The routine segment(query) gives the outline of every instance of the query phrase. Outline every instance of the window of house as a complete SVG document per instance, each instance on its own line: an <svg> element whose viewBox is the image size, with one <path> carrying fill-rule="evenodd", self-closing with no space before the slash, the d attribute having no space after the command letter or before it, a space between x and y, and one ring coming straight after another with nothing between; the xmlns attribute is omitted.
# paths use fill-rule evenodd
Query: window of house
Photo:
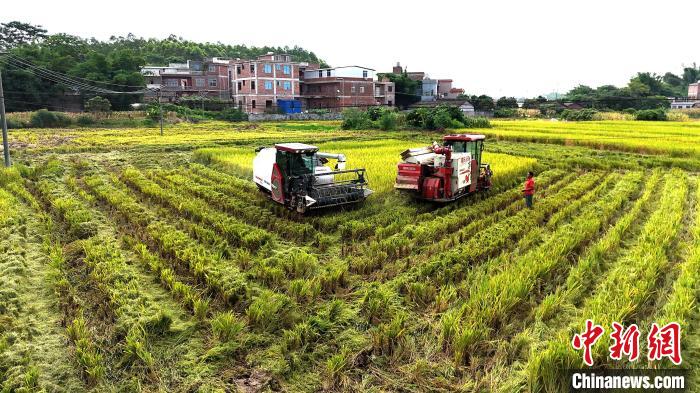
<svg viewBox="0 0 700 393"><path fill-rule="evenodd" d="M278 86L280 86L280 82L278 79L276 82L277 87Z"/></svg>
<svg viewBox="0 0 700 393"><path fill-rule="evenodd" d="M271 64L264 64L264 72L267 73L272 73L272 68Z"/></svg>
<svg viewBox="0 0 700 393"><path fill-rule="evenodd" d="M281 65L279 64L275 64L275 68L278 72L281 68Z"/></svg>
<svg viewBox="0 0 700 393"><path fill-rule="evenodd" d="M283 69L283 73L288 75L289 73L290 75L290 66L288 65L284 65Z"/></svg>
<svg viewBox="0 0 700 393"><path fill-rule="evenodd" d="M250 72L253 73L255 72L255 64L252 64L251 62L250 67Z"/></svg>
<svg viewBox="0 0 700 393"><path fill-rule="evenodd" d="M246 84L246 80L242 80L244 81L242 82L244 87Z"/></svg>
<svg viewBox="0 0 700 393"><path fill-rule="evenodd" d="M238 106L239 110L242 109L243 105L243 104L242 100L239 100L238 102Z"/></svg>
<svg viewBox="0 0 700 393"><path fill-rule="evenodd" d="M393 87L392 86L388 86L388 92L392 92L393 91Z"/></svg>
<svg viewBox="0 0 700 393"><path fill-rule="evenodd" d="M252 100L251 103L252 108L255 109L256 107L256 100Z"/></svg>
<svg viewBox="0 0 700 393"><path fill-rule="evenodd" d="M351 93L355 93L356 92L356 88L353 84L353 86L351 86Z"/></svg>
<svg viewBox="0 0 700 393"><path fill-rule="evenodd" d="M363 78L367 78L368 76L368 72L367 70L363 70Z"/></svg>
<svg viewBox="0 0 700 393"><path fill-rule="evenodd" d="M205 86L205 82L203 78L196 78L195 81L195 86L198 87L203 87Z"/></svg>
<svg viewBox="0 0 700 393"><path fill-rule="evenodd" d="M272 108L272 100L266 100L265 104L266 108Z"/></svg>
<svg viewBox="0 0 700 393"><path fill-rule="evenodd" d="M326 73L327 77L331 77L331 71L330 69L326 71Z"/></svg>
<svg viewBox="0 0 700 393"><path fill-rule="evenodd" d="M166 79L166 81L165 85L169 87L177 87L178 85L178 84L177 80L173 79Z"/></svg>
<svg viewBox="0 0 700 393"><path fill-rule="evenodd" d="M273 84L272 81L266 80L264 83L265 89L267 90L271 90L273 88Z"/></svg>
<svg viewBox="0 0 700 393"><path fill-rule="evenodd" d="M287 81L285 81L283 85L284 90L290 90L291 88L291 82Z"/></svg>
<svg viewBox="0 0 700 393"><path fill-rule="evenodd" d="M251 81L250 87L251 85L251 91L254 90L255 90L256 86L255 88L256 84L255 81Z"/></svg>
<svg viewBox="0 0 700 393"><path fill-rule="evenodd" d="M217 79L215 78L209 78L208 81L208 86L211 87L216 87L217 85Z"/></svg>
<svg viewBox="0 0 700 393"><path fill-rule="evenodd" d="M239 92L242 88L242 84L243 83L239 82L237 84L237 89Z"/></svg>
<svg viewBox="0 0 700 393"><path fill-rule="evenodd" d="M323 77L323 72L324 71L320 70L318 72L318 77L321 78Z"/></svg>
<svg viewBox="0 0 700 393"><path fill-rule="evenodd" d="M240 75L242 71L242 67L240 66L241 65L237 66L237 74Z"/></svg>
<svg viewBox="0 0 700 393"><path fill-rule="evenodd" d="M216 66L213 64L209 64L208 67L208 71L211 72L216 72Z"/></svg>
<svg viewBox="0 0 700 393"><path fill-rule="evenodd" d="M365 92L365 88L364 86L360 86L360 93L364 93Z"/></svg>

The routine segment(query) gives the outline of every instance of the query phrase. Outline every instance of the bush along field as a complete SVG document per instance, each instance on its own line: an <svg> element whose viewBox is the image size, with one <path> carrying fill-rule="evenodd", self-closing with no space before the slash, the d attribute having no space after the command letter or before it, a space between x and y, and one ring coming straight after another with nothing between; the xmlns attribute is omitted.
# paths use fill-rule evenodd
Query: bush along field
<svg viewBox="0 0 700 393"><path fill-rule="evenodd" d="M154 129L21 129L10 132L14 167L0 171L0 391L175 391L192 392L323 391L564 392L567 369L583 367L583 355L570 344L589 318L610 330L612 322L640 325L642 358L636 363L610 360L606 339L591 348L596 368L683 367L696 382L700 347L698 320L700 205L699 161L693 153L696 122L673 126L652 122L595 122L493 121L490 128L449 130L487 134L484 157L494 170L493 189L444 205L416 201L392 188L401 151L440 140L441 132L417 129L398 131L376 129L342 130L340 122L220 123L177 124L166 127L164 136ZM358 206L300 215L271 202L251 181L255 147L290 141L313 143L325 151L346 154L349 167L365 167L372 195ZM650 324L674 322L681 323L683 364L647 362L645 335ZM521 185L528 170L536 173L535 209L524 208Z"/></svg>

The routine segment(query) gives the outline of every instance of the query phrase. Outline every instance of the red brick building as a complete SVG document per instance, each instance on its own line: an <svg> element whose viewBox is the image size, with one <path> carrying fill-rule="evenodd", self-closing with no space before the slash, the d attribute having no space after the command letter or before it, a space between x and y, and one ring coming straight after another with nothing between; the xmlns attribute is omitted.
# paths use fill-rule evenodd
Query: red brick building
<svg viewBox="0 0 700 393"><path fill-rule="evenodd" d="M302 89L302 95L308 109L322 108L331 109L339 109L351 107L366 107L380 105L387 105L392 106L394 102L394 87L391 81L375 81L375 70L369 68L357 66L346 66L331 68L307 69L303 72Z"/></svg>
<svg viewBox="0 0 700 393"><path fill-rule="evenodd" d="M380 81L375 80L375 71L369 68L356 66L329 68L320 68L318 64L311 64L303 62L294 62L290 55L269 53L252 60L233 60L213 58L202 61L190 61L180 64L171 64L167 67L153 66L143 67L141 71L149 87L160 89L164 102L175 102L186 96L198 96L230 100L242 110L248 113L278 113L282 107L289 108L290 103L298 112L303 107L307 109L322 108L337 110L348 107L364 107L380 105L394 106L394 84L387 79ZM157 99L157 93L150 93L144 98L148 101Z"/></svg>
<svg viewBox="0 0 700 393"><path fill-rule="evenodd" d="M160 89L163 102L174 102L186 96L194 96L229 100L231 95L230 86L230 78L229 59L210 58L203 61L188 61L184 63L172 63L167 66L147 66L140 69L146 81L147 87ZM147 102L157 100L158 94L154 92L150 92L144 97Z"/></svg>
<svg viewBox="0 0 700 393"><path fill-rule="evenodd" d="M301 98L300 75L300 67L308 67L308 63L301 63L293 62L290 55L269 53L261 56L254 60L237 60L231 61L232 79L231 97L236 105L247 113L277 112L278 100L297 100Z"/></svg>

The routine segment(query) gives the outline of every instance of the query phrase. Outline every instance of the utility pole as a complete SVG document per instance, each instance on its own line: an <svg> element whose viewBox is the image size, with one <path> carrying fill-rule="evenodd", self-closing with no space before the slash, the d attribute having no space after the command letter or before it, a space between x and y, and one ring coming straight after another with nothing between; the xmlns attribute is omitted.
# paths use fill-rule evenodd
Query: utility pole
<svg viewBox="0 0 700 393"><path fill-rule="evenodd" d="M162 102L162 98L161 100L162 94L162 86L161 86L158 91L159 115L160 113L160 135L163 136L163 119Z"/></svg>
<svg viewBox="0 0 700 393"><path fill-rule="evenodd" d="M2 76L0 72L0 119L2 130L3 147L4 155L4 166L7 167L11 166L10 159L8 136L6 117L5 111L4 96L3 88L2 83Z"/></svg>

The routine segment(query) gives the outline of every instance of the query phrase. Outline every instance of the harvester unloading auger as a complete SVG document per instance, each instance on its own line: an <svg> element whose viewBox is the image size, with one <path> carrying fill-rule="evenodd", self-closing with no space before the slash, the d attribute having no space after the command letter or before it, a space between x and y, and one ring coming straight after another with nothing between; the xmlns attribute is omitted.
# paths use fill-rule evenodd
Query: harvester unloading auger
<svg viewBox="0 0 700 393"><path fill-rule="evenodd" d="M395 188L408 191L418 198L438 202L448 202L481 190L490 189L492 172L489 164L482 162L484 135L462 134L444 135L442 147L436 143L431 146L420 148L409 149L401 153L402 162L398 164L398 173L396 179Z"/></svg>
<svg viewBox="0 0 700 393"><path fill-rule="evenodd" d="M368 187L364 168L345 170L346 159L343 154L339 154L318 152L318 147L300 143L285 143L266 148L258 148L256 156L253 161L253 180L258 185L259 189L269 195L271 199L301 213L309 210L355 203L360 202L367 198L372 192ZM336 160L335 171L324 165L330 159Z"/></svg>

